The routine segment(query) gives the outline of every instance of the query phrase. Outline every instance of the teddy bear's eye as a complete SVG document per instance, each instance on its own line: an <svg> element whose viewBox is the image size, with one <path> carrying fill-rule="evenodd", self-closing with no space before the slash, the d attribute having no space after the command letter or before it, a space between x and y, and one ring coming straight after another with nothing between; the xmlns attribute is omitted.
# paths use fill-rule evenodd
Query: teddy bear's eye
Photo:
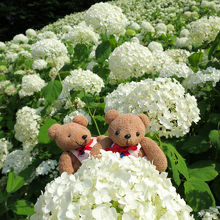
<svg viewBox="0 0 220 220"><path fill-rule="evenodd" d="M115 135L119 135L120 133L121 132L117 130L115 133Z"/></svg>
<svg viewBox="0 0 220 220"><path fill-rule="evenodd" d="M69 138L72 136L69 134L68 137Z"/></svg>
<svg viewBox="0 0 220 220"><path fill-rule="evenodd" d="M136 132L136 136L139 136L141 134L138 132Z"/></svg>

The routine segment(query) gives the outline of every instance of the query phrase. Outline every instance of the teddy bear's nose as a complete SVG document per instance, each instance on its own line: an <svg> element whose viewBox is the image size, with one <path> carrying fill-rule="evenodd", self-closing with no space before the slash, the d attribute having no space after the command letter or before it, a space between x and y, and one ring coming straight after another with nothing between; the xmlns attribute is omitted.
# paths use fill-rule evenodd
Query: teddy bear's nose
<svg viewBox="0 0 220 220"><path fill-rule="evenodd" d="M130 134L126 134L124 137L127 139L128 139L132 136Z"/></svg>
<svg viewBox="0 0 220 220"><path fill-rule="evenodd" d="M82 138L83 139L85 140L87 137L87 135L83 135Z"/></svg>

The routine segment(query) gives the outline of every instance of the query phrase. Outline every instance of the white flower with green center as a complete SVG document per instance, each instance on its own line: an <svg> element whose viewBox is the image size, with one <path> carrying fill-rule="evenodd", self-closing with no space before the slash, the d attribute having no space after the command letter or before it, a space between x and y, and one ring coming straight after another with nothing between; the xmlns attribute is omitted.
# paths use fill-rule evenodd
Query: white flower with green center
<svg viewBox="0 0 220 220"><path fill-rule="evenodd" d="M179 219L190 220L194 218L189 214L192 210L177 193L166 173L159 173L151 163L143 158L137 158L132 156L121 158L119 154L110 152L102 151L102 157L99 159L88 159L83 161L82 165L74 175L65 173L51 182L45 187L45 191L38 199L35 205L35 214L31 216L31 220L51 219L79 219L114 220L121 219L125 220L136 219L144 220L149 218L153 220L160 219Z"/></svg>
<svg viewBox="0 0 220 220"><path fill-rule="evenodd" d="M156 78L155 80L149 79L139 82L132 82L124 84L120 84L116 90L106 96L105 101L106 105L105 108L105 112L111 109L115 109L122 113L146 113L149 117L150 121L150 125L149 130L152 136L156 132L158 132L160 136L171 137L173 136L178 137L183 136L188 133L191 126L193 122L198 122L200 118L199 115L199 110L197 106L197 101L194 96L189 95L191 94L186 93L184 88L179 82L174 79L168 78Z"/></svg>
<svg viewBox="0 0 220 220"><path fill-rule="evenodd" d="M104 34L111 35L111 34L120 35L125 33L125 29L128 24L128 20L122 12L121 8L115 6L108 3L104 3L100 2L102 3L97 3L91 6L85 13L84 18L86 23L94 28L94 30L100 34Z"/></svg>

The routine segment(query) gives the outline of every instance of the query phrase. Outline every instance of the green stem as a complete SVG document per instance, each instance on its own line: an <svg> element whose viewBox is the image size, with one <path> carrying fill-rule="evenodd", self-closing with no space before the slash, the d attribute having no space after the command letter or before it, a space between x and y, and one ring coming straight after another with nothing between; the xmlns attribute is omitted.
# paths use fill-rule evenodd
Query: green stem
<svg viewBox="0 0 220 220"><path fill-rule="evenodd" d="M160 138L158 134L156 134L156 137L159 143L159 146L162 147L162 143Z"/></svg>

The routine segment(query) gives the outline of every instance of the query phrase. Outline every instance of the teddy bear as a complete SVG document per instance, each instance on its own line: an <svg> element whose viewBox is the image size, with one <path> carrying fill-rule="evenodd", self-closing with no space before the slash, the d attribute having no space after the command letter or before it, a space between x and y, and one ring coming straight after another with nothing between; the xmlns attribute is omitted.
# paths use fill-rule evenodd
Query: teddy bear
<svg viewBox="0 0 220 220"><path fill-rule="evenodd" d="M90 152L93 146L104 137L100 136L96 138L91 136L90 131L86 128L88 124L88 121L86 117L80 115L73 118L72 123L68 123L63 125L58 124L54 124L48 129L48 134L51 139L55 139L57 145L63 150L69 152L63 152L59 160L59 171L61 175L65 171L69 174L74 174L78 170L81 165L81 162L89 157Z"/></svg>
<svg viewBox="0 0 220 220"><path fill-rule="evenodd" d="M131 155L137 157L143 157L145 158L155 165L157 170L161 172L166 170L167 166L167 160L165 155L158 145L151 139L147 137L145 137L146 129L149 125L149 121L148 117L144 114L121 114L115 110L109 110L105 115L105 122L109 125L108 130L108 137L103 138L100 142L95 145L91 151L90 155L93 157L100 157L100 150L111 151L114 153L117 152L120 154L120 157L128 156Z"/></svg>

